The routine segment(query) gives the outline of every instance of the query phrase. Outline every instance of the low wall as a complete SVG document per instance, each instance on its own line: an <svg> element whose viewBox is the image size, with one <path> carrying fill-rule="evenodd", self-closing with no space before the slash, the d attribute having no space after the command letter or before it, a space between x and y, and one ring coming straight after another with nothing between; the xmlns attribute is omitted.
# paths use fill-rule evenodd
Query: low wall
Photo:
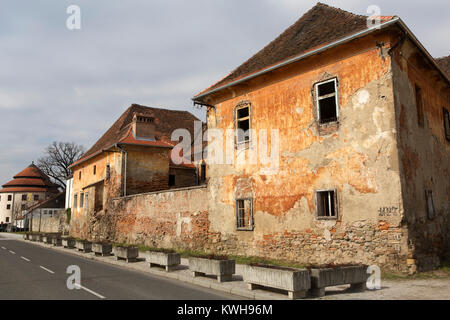
<svg viewBox="0 0 450 320"><path fill-rule="evenodd" d="M31 231L51 233L61 232L62 233L67 231L68 227L66 223L66 219L67 219L65 210L46 209L41 211L37 210L33 213L31 218L29 222L31 226ZM51 213L47 210L52 210L52 213Z"/></svg>
<svg viewBox="0 0 450 320"><path fill-rule="evenodd" d="M155 247L190 249L201 249L205 247L207 242L215 236L209 233L209 223L207 207L207 186L199 186L144 194L114 199L109 201L107 210L75 220L71 224L71 235L92 240L105 240L117 242L137 243Z"/></svg>

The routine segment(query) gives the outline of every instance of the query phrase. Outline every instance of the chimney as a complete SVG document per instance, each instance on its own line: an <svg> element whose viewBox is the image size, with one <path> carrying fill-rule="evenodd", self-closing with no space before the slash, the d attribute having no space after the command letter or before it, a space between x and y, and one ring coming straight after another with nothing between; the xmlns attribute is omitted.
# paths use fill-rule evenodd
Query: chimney
<svg viewBox="0 0 450 320"><path fill-rule="evenodd" d="M146 115L134 114L133 119L132 126L133 134L136 139L147 140L155 141L155 118Z"/></svg>

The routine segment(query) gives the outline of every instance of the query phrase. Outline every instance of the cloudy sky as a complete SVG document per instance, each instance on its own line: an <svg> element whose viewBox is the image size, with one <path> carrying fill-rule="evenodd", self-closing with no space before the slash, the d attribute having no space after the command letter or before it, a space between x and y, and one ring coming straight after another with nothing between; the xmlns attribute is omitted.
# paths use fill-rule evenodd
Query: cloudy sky
<svg viewBox="0 0 450 320"><path fill-rule="evenodd" d="M314 5L317 1L295 0L96 0L26 0L2 0L0 4L0 184L6 183L13 175L38 158L46 146L53 141L74 141L89 148L130 104L137 103L149 106L188 110L204 120L203 112L193 108L190 98L196 93L220 79L271 41ZM382 15L399 15L434 57L450 54L450 21L447 16L450 6L448 0L411 1L359 0L326 1L322 2L356 13L366 14L367 7L374 4L380 6ZM81 8L81 30L66 29L67 7L74 4Z"/></svg>

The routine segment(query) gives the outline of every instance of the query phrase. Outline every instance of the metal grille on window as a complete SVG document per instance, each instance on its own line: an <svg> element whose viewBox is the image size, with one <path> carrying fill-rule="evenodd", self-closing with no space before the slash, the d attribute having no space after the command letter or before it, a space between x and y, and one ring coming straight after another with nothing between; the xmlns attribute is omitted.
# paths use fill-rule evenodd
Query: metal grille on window
<svg viewBox="0 0 450 320"><path fill-rule="evenodd" d="M253 219L252 204L252 200L250 199L241 199L236 201L237 217L237 228L239 229L252 230L253 228Z"/></svg>

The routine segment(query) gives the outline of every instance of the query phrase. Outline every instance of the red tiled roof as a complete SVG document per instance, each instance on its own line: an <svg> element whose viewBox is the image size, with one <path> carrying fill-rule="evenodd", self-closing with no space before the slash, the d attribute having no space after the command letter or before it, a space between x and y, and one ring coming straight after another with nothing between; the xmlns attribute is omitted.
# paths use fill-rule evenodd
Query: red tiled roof
<svg viewBox="0 0 450 320"><path fill-rule="evenodd" d="M0 190L0 193L7 193L24 192L22 193L31 192L47 192L48 190L47 188L31 187L13 187L9 188L4 188Z"/></svg>
<svg viewBox="0 0 450 320"><path fill-rule="evenodd" d="M171 110L158 108L154 108L133 104L122 114L119 118L93 146L83 155L81 159L70 166L72 167L81 163L95 155L100 154L103 150L111 147L117 143L129 143L150 146L169 147L173 146L170 140L173 131L180 128L187 129L193 136L194 132L194 121L201 121L190 113L186 111ZM155 133L156 141L136 140L133 136L131 130L132 119L135 114L143 115L154 118L155 128Z"/></svg>
<svg viewBox="0 0 450 320"><path fill-rule="evenodd" d="M317 49L331 43L344 38L352 34L368 29L367 22L367 16L358 15L320 3L318 3L278 37L220 81L196 95L196 97L240 79L304 53ZM380 16L382 22L392 20L395 16Z"/></svg>
<svg viewBox="0 0 450 320"><path fill-rule="evenodd" d="M0 190L0 193L21 192L53 192L57 191L58 187L56 184L52 183L49 177L41 171L38 167L32 164L14 176L13 180L10 181L2 186L4 188Z"/></svg>
<svg viewBox="0 0 450 320"><path fill-rule="evenodd" d="M22 178L17 178L13 180L12 180L2 186L4 187L11 186L9 187L20 186L34 186L36 187L41 186L45 187L48 185L42 179Z"/></svg>
<svg viewBox="0 0 450 320"><path fill-rule="evenodd" d="M162 147L173 147L174 143L166 141L166 140L153 141L149 140L137 139L134 137L131 126L130 125L127 133L123 138L118 141L118 143L128 144L139 145L149 146Z"/></svg>

